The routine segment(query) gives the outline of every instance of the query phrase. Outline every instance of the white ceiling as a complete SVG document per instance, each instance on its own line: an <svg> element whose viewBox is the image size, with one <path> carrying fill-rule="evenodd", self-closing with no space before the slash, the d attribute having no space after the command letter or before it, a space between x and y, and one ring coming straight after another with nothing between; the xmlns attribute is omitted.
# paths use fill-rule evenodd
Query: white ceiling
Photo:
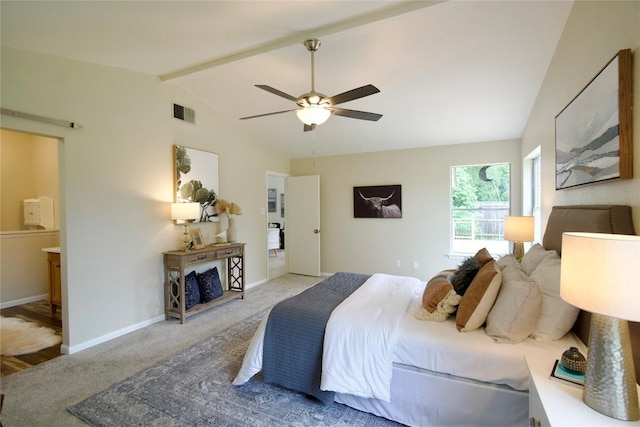
<svg viewBox="0 0 640 427"><path fill-rule="evenodd" d="M572 1L449 1L445 2L363 1L1 1L1 45L157 75L167 84L177 85L205 101L210 107L233 124L294 158L520 138L572 5ZM239 117L292 109L295 103L257 88L254 84L266 84L296 97L311 90L311 56L301 43L310 37L318 37L323 44L315 56L315 90L329 96L371 83L380 89L380 93L346 103L340 107L384 114L377 123L335 116L312 132L304 132L294 112L243 121Z"/></svg>

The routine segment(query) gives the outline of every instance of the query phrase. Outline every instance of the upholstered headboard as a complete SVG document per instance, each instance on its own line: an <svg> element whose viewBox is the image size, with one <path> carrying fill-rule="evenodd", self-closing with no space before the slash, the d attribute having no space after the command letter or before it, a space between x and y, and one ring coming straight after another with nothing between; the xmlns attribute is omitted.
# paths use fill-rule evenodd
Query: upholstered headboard
<svg viewBox="0 0 640 427"><path fill-rule="evenodd" d="M589 232L615 234L635 234L631 213L631 207L620 205L577 205L575 206L554 206L550 215L543 239L543 248L556 250L561 256L562 232ZM629 322L636 372L636 380L640 385L640 323ZM581 312L574 326L573 330L584 343L588 343L588 335L590 319L590 314L586 312Z"/></svg>

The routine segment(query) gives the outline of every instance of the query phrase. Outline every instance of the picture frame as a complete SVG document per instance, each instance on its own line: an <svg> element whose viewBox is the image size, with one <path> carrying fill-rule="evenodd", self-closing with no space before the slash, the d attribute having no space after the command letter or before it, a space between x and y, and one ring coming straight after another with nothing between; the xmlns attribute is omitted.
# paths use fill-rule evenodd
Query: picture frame
<svg viewBox="0 0 640 427"><path fill-rule="evenodd" d="M283 219L285 216L285 195L286 194L282 193L280 195L280 214Z"/></svg>
<svg viewBox="0 0 640 427"><path fill-rule="evenodd" d="M201 249L205 247L206 246L204 238L200 228L193 228L189 230L189 231L194 250L195 249Z"/></svg>
<svg viewBox="0 0 640 427"><path fill-rule="evenodd" d="M174 144L174 186L175 202L198 202L201 206L201 216L193 222L216 222L220 220L213 206L217 200L219 192L219 157L217 153L209 152Z"/></svg>
<svg viewBox="0 0 640 427"><path fill-rule="evenodd" d="M379 185L375 186L367 186L353 187L353 204L354 218L402 218L402 208L401 185Z"/></svg>
<svg viewBox="0 0 640 427"><path fill-rule="evenodd" d="M277 212L277 190L274 188L269 188L268 191L268 212Z"/></svg>
<svg viewBox="0 0 640 427"><path fill-rule="evenodd" d="M632 179L632 129L631 84L632 76L631 49L619 51L587 85L555 118L556 190L616 179Z"/></svg>

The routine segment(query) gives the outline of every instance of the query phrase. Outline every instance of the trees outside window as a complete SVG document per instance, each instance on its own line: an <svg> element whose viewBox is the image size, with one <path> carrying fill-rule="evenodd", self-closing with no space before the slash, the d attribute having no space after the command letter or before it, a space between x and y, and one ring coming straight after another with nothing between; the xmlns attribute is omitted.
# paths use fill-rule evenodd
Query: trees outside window
<svg viewBox="0 0 640 427"><path fill-rule="evenodd" d="M485 246L493 254L498 255L508 253L509 249L509 242L503 240L503 227L504 217L510 214L510 164L506 163L492 164L451 167L451 253L473 254Z"/></svg>

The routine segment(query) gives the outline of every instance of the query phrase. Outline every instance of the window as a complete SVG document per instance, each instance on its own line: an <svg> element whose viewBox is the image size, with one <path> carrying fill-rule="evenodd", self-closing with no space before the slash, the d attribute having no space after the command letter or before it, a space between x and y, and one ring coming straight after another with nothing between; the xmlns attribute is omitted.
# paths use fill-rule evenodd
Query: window
<svg viewBox="0 0 640 427"><path fill-rule="evenodd" d="M452 219L451 248L452 253L465 254L473 254L485 246L490 253L497 255L509 253L509 243L503 239L503 221L510 211L510 164L506 163L497 164L466 166L454 166L451 170L451 215Z"/></svg>
<svg viewBox="0 0 640 427"><path fill-rule="evenodd" d="M541 151L539 146L526 156L523 162L523 214L533 216L535 225L534 232L534 242L541 242ZM524 246L526 250L527 245Z"/></svg>
<svg viewBox="0 0 640 427"><path fill-rule="evenodd" d="M540 235L541 225L541 185L540 162L540 154L531 159L532 161L532 168L531 172L532 174L531 180L532 184L531 198L532 208L531 215L534 216L535 226L535 234L534 241L541 241Z"/></svg>

